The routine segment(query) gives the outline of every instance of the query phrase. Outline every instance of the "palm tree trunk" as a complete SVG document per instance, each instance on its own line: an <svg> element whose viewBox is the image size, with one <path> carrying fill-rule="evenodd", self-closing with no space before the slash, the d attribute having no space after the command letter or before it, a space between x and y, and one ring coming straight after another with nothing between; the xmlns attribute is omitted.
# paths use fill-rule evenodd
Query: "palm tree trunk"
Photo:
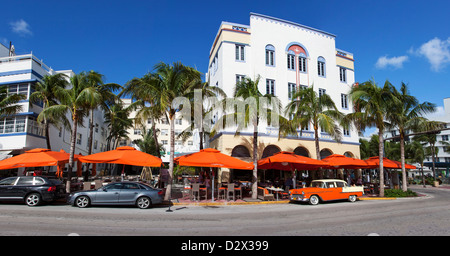
<svg viewBox="0 0 450 256"><path fill-rule="evenodd" d="M152 126L152 130L153 134L152 135L155 143L155 147L157 152L157 157L160 158L161 158L161 154L158 140L158 137L156 133L155 120L154 118L151 118Z"/></svg>
<svg viewBox="0 0 450 256"><path fill-rule="evenodd" d="M175 136L174 131L175 115L171 115L173 116L170 116L170 158L168 174L168 181L166 189L164 200L168 201L171 197L172 181L174 166L174 159L175 147L174 142Z"/></svg>
<svg viewBox="0 0 450 256"><path fill-rule="evenodd" d="M314 126L314 132L315 136L314 136L316 152L316 158L319 160L321 160L320 151L319 141L318 128L315 124ZM323 177L323 172L322 168L318 168L320 169L316 172L313 172L320 176L318 177L321 178Z"/></svg>
<svg viewBox="0 0 450 256"><path fill-rule="evenodd" d="M92 153L93 136L93 132L94 124L93 125L94 118L93 111L91 108L90 114L89 129L88 146L88 155L91 155ZM87 163L86 166L86 170L85 174L84 181L87 181L89 177L89 163Z"/></svg>
<svg viewBox="0 0 450 256"><path fill-rule="evenodd" d="M402 189L405 193L407 190L407 176L405 166L405 152L404 141L405 141L403 132L400 135L400 144L401 158L402 176Z"/></svg>
<svg viewBox="0 0 450 256"><path fill-rule="evenodd" d="M44 124L45 136L46 140L47 148L51 150L50 136L49 133L49 124L46 118L44 121Z"/></svg>
<svg viewBox="0 0 450 256"><path fill-rule="evenodd" d="M253 145L253 162L254 166L252 178L252 199L257 199L257 186L258 188L257 181L257 149L258 131L258 124L254 125Z"/></svg>
<svg viewBox="0 0 450 256"><path fill-rule="evenodd" d="M433 178L436 179L435 164L435 154L436 156L435 149L435 145L433 142L431 145L432 160L432 164Z"/></svg>
<svg viewBox="0 0 450 256"><path fill-rule="evenodd" d="M70 193L70 189L72 174L72 172L74 164L74 160L75 146L77 130L77 126L78 118L76 114L73 114L72 122L73 122L72 126L72 130L70 148L70 155L69 159L68 168L66 187L66 192L69 193Z"/></svg>
<svg viewBox="0 0 450 256"><path fill-rule="evenodd" d="M380 197L384 197L384 170L383 166L384 148L383 133L383 129L379 128L379 168L380 176L379 174L380 182L379 195Z"/></svg>

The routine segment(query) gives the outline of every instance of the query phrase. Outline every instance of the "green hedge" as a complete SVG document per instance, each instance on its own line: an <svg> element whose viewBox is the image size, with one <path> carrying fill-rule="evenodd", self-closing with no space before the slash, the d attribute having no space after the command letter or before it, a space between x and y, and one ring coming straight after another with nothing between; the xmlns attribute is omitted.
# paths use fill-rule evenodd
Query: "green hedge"
<svg viewBox="0 0 450 256"><path fill-rule="evenodd" d="M409 189L405 192L403 190L399 189L386 189L385 192L385 197L413 197L417 196L417 194Z"/></svg>

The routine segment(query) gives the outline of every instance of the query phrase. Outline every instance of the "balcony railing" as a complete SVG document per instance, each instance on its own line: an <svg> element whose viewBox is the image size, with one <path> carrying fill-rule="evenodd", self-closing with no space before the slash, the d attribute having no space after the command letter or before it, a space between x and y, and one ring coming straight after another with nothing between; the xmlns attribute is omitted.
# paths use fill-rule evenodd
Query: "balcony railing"
<svg viewBox="0 0 450 256"><path fill-rule="evenodd" d="M40 60L35 56L31 53L30 54L20 55L4 57L0 58L0 65L8 63L25 61L29 61L31 60L35 62L45 70L50 73L52 72L52 69L45 64L44 64L42 60Z"/></svg>

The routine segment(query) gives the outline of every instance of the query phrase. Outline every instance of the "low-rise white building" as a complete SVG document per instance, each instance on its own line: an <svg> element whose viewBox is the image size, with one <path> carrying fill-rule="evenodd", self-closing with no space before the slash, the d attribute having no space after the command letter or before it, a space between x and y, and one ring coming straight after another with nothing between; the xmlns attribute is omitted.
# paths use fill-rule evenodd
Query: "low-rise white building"
<svg viewBox="0 0 450 256"><path fill-rule="evenodd" d="M27 150L35 148L47 148L42 125L36 121L36 120L43 107L35 104L30 104L29 98L35 87L35 84L47 75L53 75L59 73L65 73L69 78L75 74L70 70L66 70L56 71L49 67L31 53L30 54L18 55L11 53L9 48L0 43L0 86L6 86L9 94L21 94L26 95L26 99L19 103L22 107L22 111L14 116L10 116L0 119L0 159L23 153ZM93 148L93 153L101 152L106 147L107 128L104 124L103 115L102 111L95 111L94 117ZM51 124L49 132L51 145L51 149L55 151L65 150L66 152L70 152L70 132L62 127L56 127ZM89 121L87 117L84 122L84 127L78 127L75 154L88 155ZM19 169L19 174L24 171ZM70 115L67 119L71 120Z"/></svg>

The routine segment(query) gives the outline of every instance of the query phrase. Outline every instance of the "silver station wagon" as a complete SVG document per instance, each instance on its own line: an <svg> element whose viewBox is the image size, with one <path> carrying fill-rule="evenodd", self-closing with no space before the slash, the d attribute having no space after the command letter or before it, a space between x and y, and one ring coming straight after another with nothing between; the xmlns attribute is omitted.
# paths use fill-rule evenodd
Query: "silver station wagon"
<svg viewBox="0 0 450 256"><path fill-rule="evenodd" d="M68 204L82 208L92 205L135 205L142 209L150 208L153 204L160 204L163 200L163 191L160 189L153 188L144 183L138 182L114 182L106 185L100 188L95 190L79 191L69 194L67 201Z"/></svg>

